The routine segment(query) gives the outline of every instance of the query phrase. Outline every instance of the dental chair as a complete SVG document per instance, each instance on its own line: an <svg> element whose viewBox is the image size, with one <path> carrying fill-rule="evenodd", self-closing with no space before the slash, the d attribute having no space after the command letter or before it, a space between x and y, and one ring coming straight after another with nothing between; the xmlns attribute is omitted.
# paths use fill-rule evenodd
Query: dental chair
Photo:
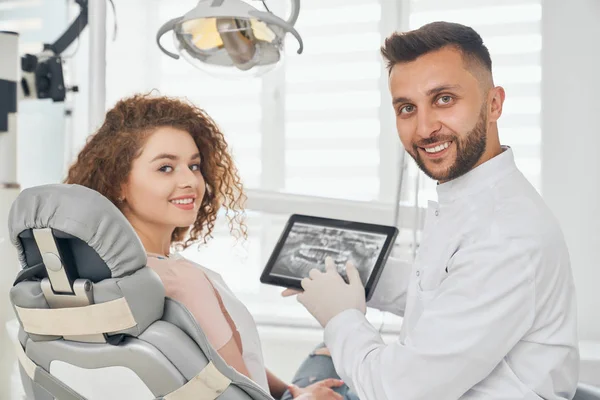
<svg viewBox="0 0 600 400"><path fill-rule="evenodd" d="M43 185L25 190L15 200L9 215L9 232L22 268L10 292L10 298L20 326L16 347L24 389L28 399L43 400L119 399L212 400L268 400L273 398L256 384L227 365L212 347L188 310L178 302L166 297L160 278L146 265L146 253L134 230L119 210L107 198L81 185Z"/></svg>

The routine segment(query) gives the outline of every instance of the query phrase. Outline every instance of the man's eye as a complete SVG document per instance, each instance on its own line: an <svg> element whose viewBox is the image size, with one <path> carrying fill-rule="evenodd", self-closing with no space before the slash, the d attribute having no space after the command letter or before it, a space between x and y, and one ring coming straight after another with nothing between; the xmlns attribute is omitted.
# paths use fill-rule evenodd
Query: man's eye
<svg viewBox="0 0 600 400"><path fill-rule="evenodd" d="M413 112L414 110L414 106L410 105L406 105L400 108L398 113L400 114L404 114Z"/></svg>
<svg viewBox="0 0 600 400"><path fill-rule="evenodd" d="M452 97L448 95L443 95L445 96L441 96L438 100L438 103L443 104L448 104L452 101Z"/></svg>

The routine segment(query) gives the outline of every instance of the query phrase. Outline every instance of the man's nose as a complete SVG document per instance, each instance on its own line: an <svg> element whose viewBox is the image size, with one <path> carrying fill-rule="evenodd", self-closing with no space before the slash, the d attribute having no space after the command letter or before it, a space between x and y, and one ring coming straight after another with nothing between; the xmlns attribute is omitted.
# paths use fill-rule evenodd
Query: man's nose
<svg viewBox="0 0 600 400"><path fill-rule="evenodd" d="M441 126L441 122L438 117L436 111L421 108L418 112L417 117L417 128L416 132L419 137L423 139L427 139L436 134L440 132Z"/></svg>

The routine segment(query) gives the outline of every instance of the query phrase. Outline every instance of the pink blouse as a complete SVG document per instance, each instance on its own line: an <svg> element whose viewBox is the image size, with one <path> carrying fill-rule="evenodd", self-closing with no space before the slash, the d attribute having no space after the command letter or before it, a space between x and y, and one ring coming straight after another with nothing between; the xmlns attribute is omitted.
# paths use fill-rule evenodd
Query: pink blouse
<svg viewBox="0 0 600 400"><path fill-rule="evenodd" d="M214 349L219 350L232 339L235 327L224 309L222 303L213 286L203 271L193 263L182 258L176 259L170 259L160 255L148 254L148 266L158 274L165 288L167 296L182 303L192 314L201 328L205 333L210 343Z"/></svg>

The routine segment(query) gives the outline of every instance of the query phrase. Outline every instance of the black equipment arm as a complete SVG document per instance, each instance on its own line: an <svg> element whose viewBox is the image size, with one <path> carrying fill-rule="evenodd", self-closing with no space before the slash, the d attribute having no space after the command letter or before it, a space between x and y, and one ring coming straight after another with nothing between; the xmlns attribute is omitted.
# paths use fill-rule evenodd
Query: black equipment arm
<svg viewBox="0 0 600 400"><path fill-rule="evenodd" d="M54 54L59 55L65 51L69 46L80 34L87 25L88 21L88 0L74 0L81 7L80 13L78 16L64 33L52 44L44 44L44 50L51 50ZM99 2L103 0L95 0Z"/></svg>

